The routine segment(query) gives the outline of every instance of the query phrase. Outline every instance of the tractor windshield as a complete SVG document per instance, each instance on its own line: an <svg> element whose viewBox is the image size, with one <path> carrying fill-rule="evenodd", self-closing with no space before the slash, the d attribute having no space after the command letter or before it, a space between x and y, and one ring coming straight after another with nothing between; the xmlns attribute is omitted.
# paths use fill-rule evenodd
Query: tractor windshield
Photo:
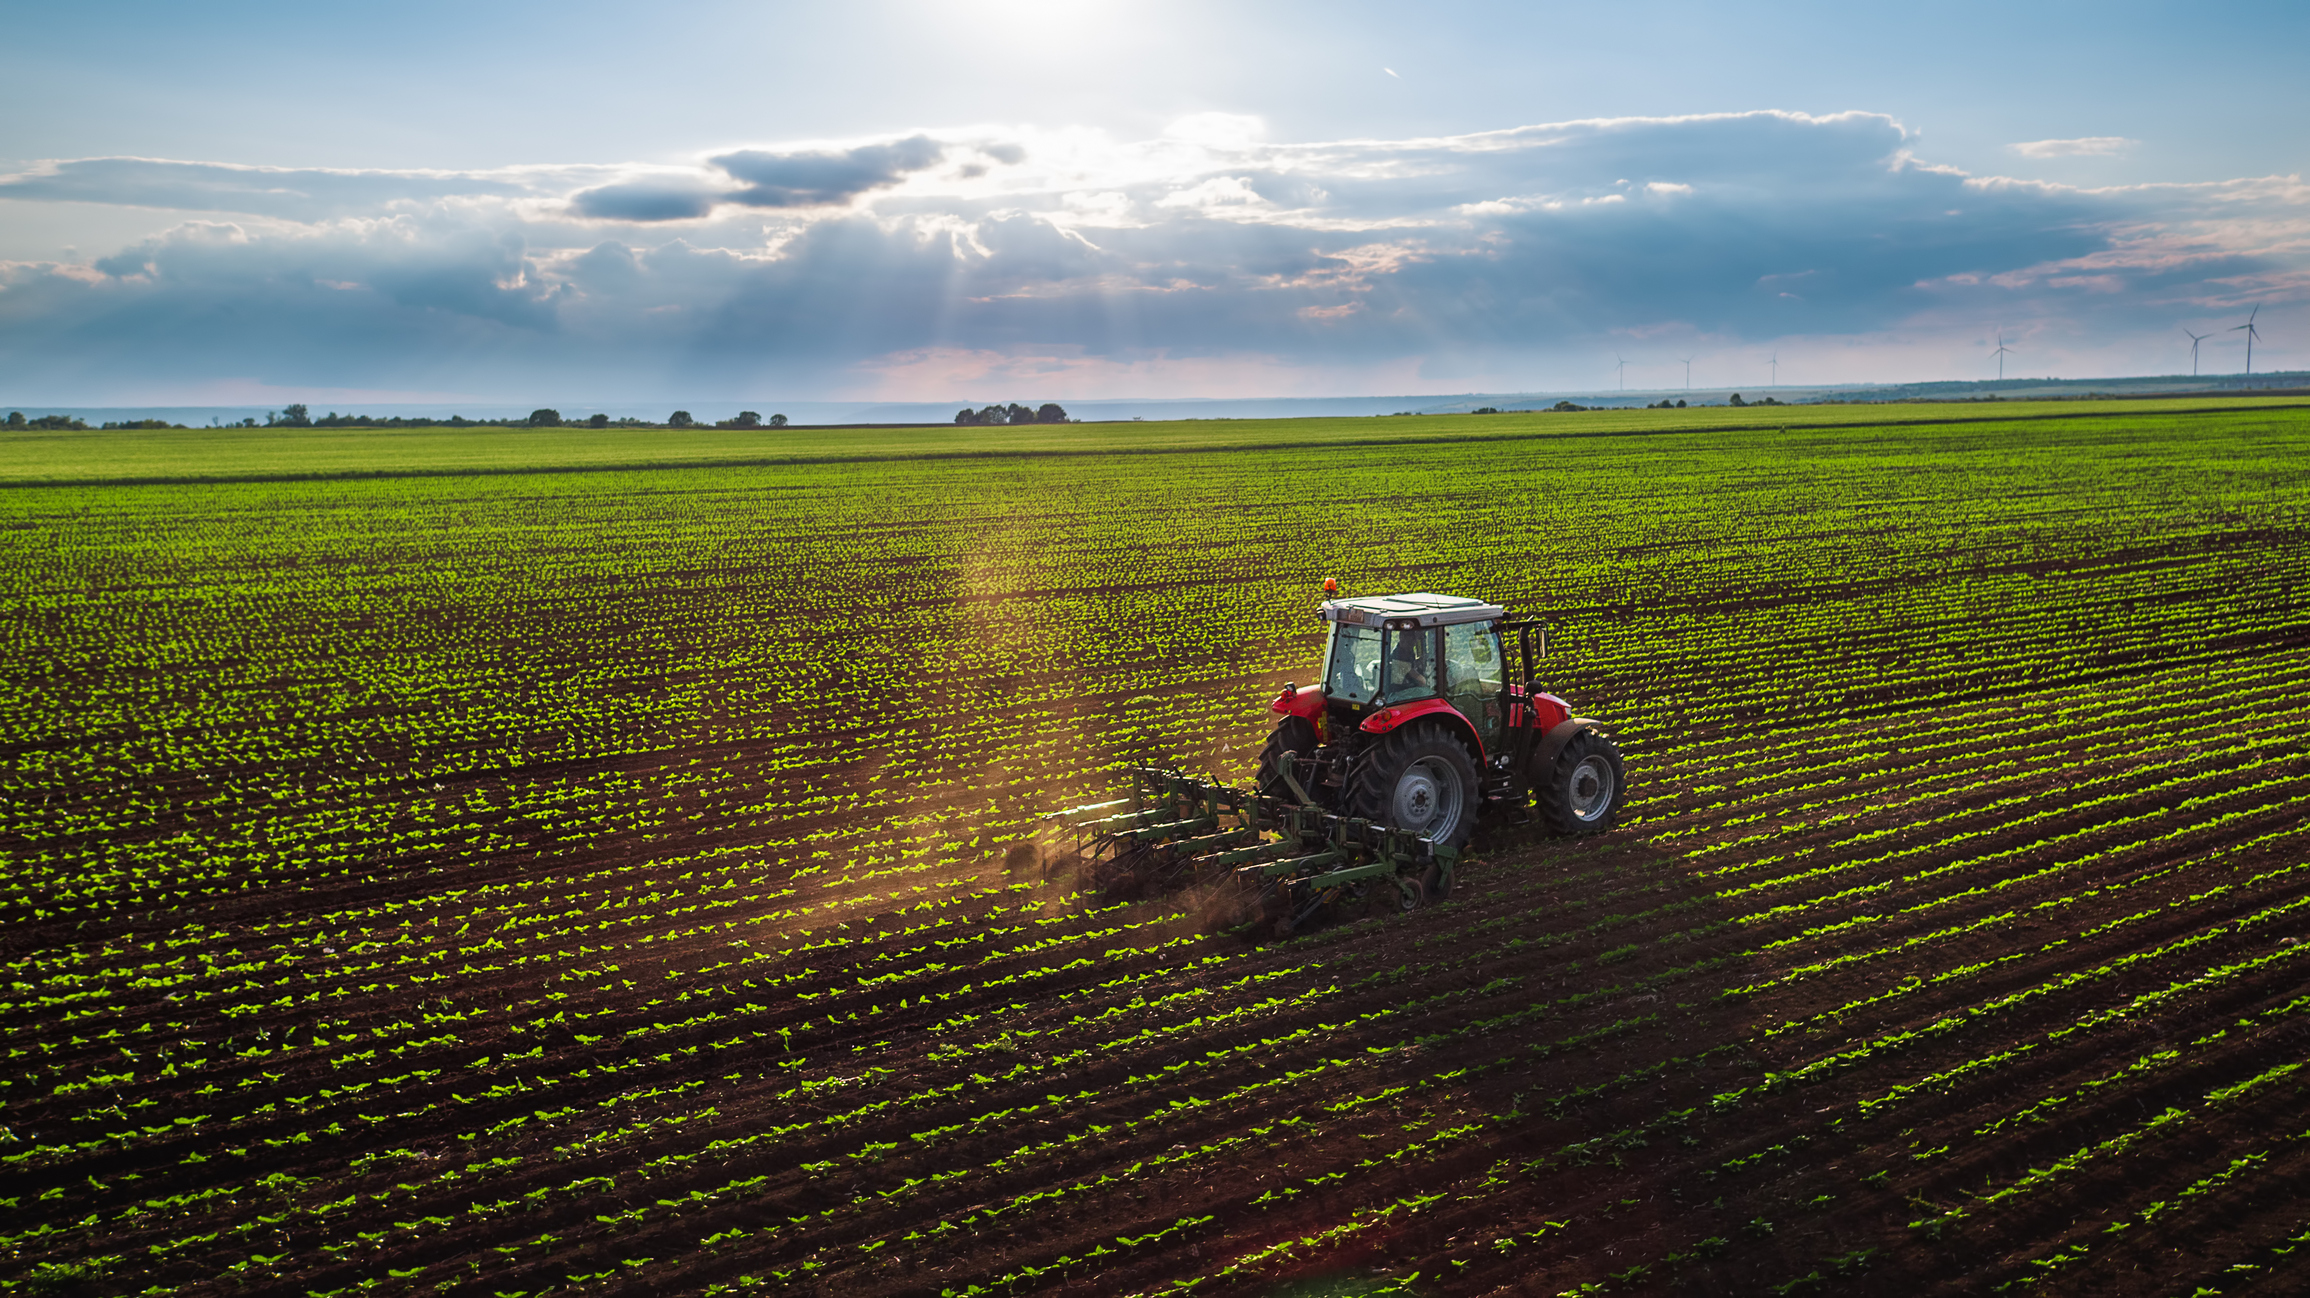
<svg viewBox="0 0 2310 1298"><path fill-rule="evenodd" d="M1437 695L1437 632L1431 628L1379 629L1334 623L1327 655L1326 698L1358 705L1380 702L1399 703Z"/></svg>
<svg viewBox="0 0 2310 1298"><path fill-rule="evenodd" d="M1333 623L1327 655L1327 672L1324 692L1328 699L1360 704L1372 702L1378 694L1383 635L1377 629Z"/></svg>

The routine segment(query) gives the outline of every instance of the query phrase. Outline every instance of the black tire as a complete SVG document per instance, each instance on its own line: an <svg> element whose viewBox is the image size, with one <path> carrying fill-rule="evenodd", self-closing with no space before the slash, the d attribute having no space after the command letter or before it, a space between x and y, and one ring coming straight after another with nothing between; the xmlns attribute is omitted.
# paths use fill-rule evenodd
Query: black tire
<svg viewBox="0 0 2310 1298"><path fill-rule="evenodd" d="M1559 835L1590 835L1608 831L1617 824L1626 803L1627 785L1622 757L1612 738L1597 731L1583 731L1570 738L1534 791L1537 809L1551 830Z"/></svg>
<svg viewBox="0 0 2310 1298"><path fill-rule="evenodd" d="M1434 842L1456 848L1464 844L1474 827L1479 807L1479 775L1465 745L1438 725L1417 723L1388 733L1366 753L1355 774L1348 802L1349 814L1430 837Z"/></svg>
<svg viewBox="0 0 2310 1298"><path fill-rule="evenodd" d="M1288 715L1278 723L1260 755L1255 784L1258 793L1264 796L1297 800L1283 774L1289 762L1313 754L1318 746L1315 726L1308 719Z"/></svg>

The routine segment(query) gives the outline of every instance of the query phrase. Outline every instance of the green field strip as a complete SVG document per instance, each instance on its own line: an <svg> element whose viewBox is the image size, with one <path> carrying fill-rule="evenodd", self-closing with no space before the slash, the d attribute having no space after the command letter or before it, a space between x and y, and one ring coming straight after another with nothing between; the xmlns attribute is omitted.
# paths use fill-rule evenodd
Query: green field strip
<svg viewBox="0 0 2310 1298"><path fill-rule="evenodd" d="M2003 403L1993 411L1974 403L1777 407L1767 416L1752 410L1591 411L1570 419L1553 414L1235 421L1241 428L1213 427L1209 421L1043 426L1015 431L927 425L895 430L771 430L698 433L580 429L138 430L97 434L16 431L5 435L16 469L9 484L36 487L393 478L535 473L788 467L880 461L983 460L1452 446L1685 433L1773 435L1854 429L1864 431L2032 422L2085 425L2106 418L2282 418L2304 404L2291 399L2241 397L2208 402L2201 398Z"/></svg>

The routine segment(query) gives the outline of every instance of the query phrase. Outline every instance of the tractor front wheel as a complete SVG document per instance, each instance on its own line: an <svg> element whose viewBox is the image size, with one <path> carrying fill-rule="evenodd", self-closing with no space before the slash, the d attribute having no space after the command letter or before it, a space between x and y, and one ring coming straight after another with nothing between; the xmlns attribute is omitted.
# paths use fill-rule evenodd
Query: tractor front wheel
<svg viewBox="0 0 2310 1298"><path fill-rule="evenodd" d="M1579 732L1568 741L1534 791L1537 808L1554 833L1566 835L1589 835L1607 831L1617 823L1626 802L1625 770L1620 752L1611 737L1592 730Z"/></svg>
<svg viewBox="0 0 2310 1298"><path fill-rule="evenodd" d="M1415 724L1386 734L1366 755L1353 780L1348 814L1383 823L1456 849L1465 842L1475 825L1478 784L1477 768L1463 743L1433 724Z"/></svg>
<svg viewBox="0 0 2310 1298"><path fill-rule="evenodd" d="M1278 723L1260 756L1255 783L1256 791L1263 796L1297 800L1283 774L1291 769L1295 761L1313 754L1317 747L1317 736L1314 724L1299 716L1287 716Z"/></svg>

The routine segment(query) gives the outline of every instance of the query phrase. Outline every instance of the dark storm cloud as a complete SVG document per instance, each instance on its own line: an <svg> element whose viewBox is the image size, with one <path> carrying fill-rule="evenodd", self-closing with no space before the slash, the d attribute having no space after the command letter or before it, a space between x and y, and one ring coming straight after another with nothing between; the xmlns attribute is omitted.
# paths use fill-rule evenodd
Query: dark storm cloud
<svg viewBox="0 0 2310 1298"><path fill-rule="evenodd" d="M933 167L943 156L944 146L927 136L919 135L892 143L865 145L847 150L779 153L751 149L722 155L709 160L746 186L725 196L728 201L751 207L788 208L843 204L863 194L900 183L910 173Z"/></svg>

